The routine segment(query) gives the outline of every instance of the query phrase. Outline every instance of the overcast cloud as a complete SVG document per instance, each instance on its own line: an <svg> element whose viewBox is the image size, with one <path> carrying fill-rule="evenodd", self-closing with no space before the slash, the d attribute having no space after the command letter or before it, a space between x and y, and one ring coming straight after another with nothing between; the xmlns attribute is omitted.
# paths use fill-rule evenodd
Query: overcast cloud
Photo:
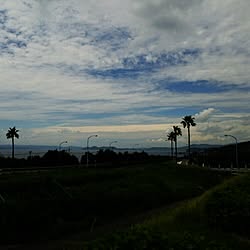
<svg viewBox="0 0 250 250"><path fill-rule="evenodd" d="M124 1L118 0L103 1L91 0L3 0L0 7L0 109L1 113L0 128L0 144L8 143L4 136L9 126L16 126L21 130L18 144L47 144L56 145L62 140L67 139L73 145L80 146L90 133L100 133L99 139L94 144L103 145L110 139L119 141L118 146L130 146L136 143L146 146L166 146L164 138L173 125L180 124L181 118L186 115L194 115L198 124L193 130L192 143L228 143L228 138L221 138L226 133L235 134L241 141L250 140L249 110L250 72L250 6L248 0L227 0L223 1L209 0L128 0ZM180 140L182 145L186 144L186 132Z"/></svg>

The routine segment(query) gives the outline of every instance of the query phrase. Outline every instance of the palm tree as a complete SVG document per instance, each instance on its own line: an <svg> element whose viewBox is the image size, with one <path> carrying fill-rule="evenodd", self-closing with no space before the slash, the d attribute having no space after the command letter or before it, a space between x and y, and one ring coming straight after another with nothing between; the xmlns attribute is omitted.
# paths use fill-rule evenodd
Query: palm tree
<svg viewBox="0 0 250 250"><path fill-rule="evenodd" d="M19 129L18 131L15 127L15 125L12 129L11 126L6 134L7 139L12 139L12 159L14 159L14 138L18 138L17 139L19 138L19 133L18 135Z"/></svg>
<svg viewBox="0 0 250 250"><path fill-rule="evenodd" d="M190 158L191 151L190 142L191 138L190 131L190 127L192 126L196 126L196 125L195 121L194 123L195 117L193 117L190 115L183 117L181 123L185 129L187 126L188 132L188 148L189 160Z"/></svg>
<svg viewBox="0 0 250 250"><path fill-rule="evenodd" d="M177 138L178 136L182 136L182 133L181 128L180 128L177 126L173 126L174 141L175 143L175 151L176 163L177 161L177 153L178 155L177 150Z"/></svg>
<svg viewBox="0 0 250 250"><path fill-rule="evenodd" d="M173 159L173 143L175 140L175 136L173 131L169 132L171 133L168 133L167 137L167 141L168 139L171 143L171 156Z"/></svg>

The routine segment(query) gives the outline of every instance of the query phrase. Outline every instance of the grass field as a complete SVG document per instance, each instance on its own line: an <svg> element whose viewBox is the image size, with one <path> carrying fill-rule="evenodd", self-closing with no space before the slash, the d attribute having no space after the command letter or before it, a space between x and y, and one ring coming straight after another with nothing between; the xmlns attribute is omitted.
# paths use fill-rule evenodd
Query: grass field
<svg viewBox="0 0 250 250"><path fill-rule="evenodd" d="M195 167L177 167L172 163L152 163L120 168L94 169L72 168L26 173L1 174L0 179L0 193L2 198L0 208L0 241L2 245L6 244L27 243L39 244L48 240L60 240L80 232L93 233L100 227L104 227L121 218L125 219L142 213L201 195L207 190L229 178L228 174L215 172Z"/></svg>
<svg viewBox="0 0 250 250"><path fill-rule="evenodd" d="M250 249L250 191L250 175L243 175L224 182L216 187L209 190L200 196L181 203L176 206L169 208L145 222L137 225L124 232L110 234L107 236L97 240L83 244L82 249L143 249L175 249L179 250L183 249L210 250L220 249L235 250L245 250Z"/></svg>

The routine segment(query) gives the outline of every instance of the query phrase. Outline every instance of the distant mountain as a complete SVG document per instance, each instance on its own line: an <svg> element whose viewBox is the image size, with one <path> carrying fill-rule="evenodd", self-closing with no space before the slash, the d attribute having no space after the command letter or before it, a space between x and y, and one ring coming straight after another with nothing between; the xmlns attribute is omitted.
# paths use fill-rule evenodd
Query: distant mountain
<svg viewBox="0 0 250 250"><path fill-rule="evenodd" d="M193 144L192 143L191 148L216 148L221 147L221 145L213 144L215 145L211 144Z"/></svg>
<svg viewBox="0 0 250 250"><path fill-rule="evenodd" d="M248 142L241 142L237 144L238 150L243 152L247 152L250 153L250 141L246 141ZM219 150L223 151L227 151L231 150L236 147L235 143L230 143L232 144L229 144L221 146Z"/></svg>
<svg viewBox="0 0 250 250"><path fill-rule="evenodd" d="M214 165L218 165L226 167L230 167L232 166L237 167L237 165L241 167L246 167L250 168L250 157L249 159L250 151L250 141L246 141L248 142L241 142L237 144L237 149L235 143L224 145L218 148L207 148L207 149L203 151L203 154L199 154L196 156L196 160L204 163L204 160L207 164Z"/></svg>

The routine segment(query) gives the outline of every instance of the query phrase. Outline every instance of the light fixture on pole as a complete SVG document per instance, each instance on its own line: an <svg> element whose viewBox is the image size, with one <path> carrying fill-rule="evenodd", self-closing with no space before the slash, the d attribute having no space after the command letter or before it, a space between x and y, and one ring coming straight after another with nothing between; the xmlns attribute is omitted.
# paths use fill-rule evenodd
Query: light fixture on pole
<svg viewBox="0 0 250 250"><path fill-rule="evenodd" d="M109 147L111 150L111 147L113 143L117 143L117 141L113 141L109 143Z"/></svg>
<svg viewBox="0 0 250 250"><path fill-rule="evenodd" d="M59 151L61 151L61 145L65 143L69 143L66 141L64 141L60 143L59 146Z"/></svg>
<svg viewBox="0 0 250 250"><path fill-rule="evenodd" d="M90 138L94 137L98 137L98 135L90 135L87 139L87 152L86 159L87 157L86 162L87 168L89 164L89 142Z"/></svg>
<svg viewBox="0 0 250 250"><path fill-rule="evenodd" d="M235 149L236 147L235 155L236 163L236 167L239 168L238 159L238 142L236 137L232 135L229 134L225 134L227 135L223 135L227 137L232 137L235 141Z"/></svg>

